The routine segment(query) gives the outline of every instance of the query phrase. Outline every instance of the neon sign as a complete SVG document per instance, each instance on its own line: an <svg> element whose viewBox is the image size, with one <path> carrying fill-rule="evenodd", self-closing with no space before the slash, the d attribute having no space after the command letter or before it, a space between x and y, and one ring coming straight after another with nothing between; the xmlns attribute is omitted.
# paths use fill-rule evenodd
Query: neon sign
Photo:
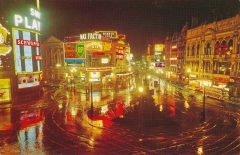
<svg viewBox="0 0 240 155"><path fill-rule="evenodd" d="M101 34L95 33L87 33L83 34L80 34L80 40L101 40Z"/></svg>
<svg viewBox="0 0 240 155"><path fill-rule="evenodd" d="M92 42L89 41L87 42L86 43L86 50L97 50L102 51L103 48L102 43L103 42L94 42L90 41Z"/></svg>
<svg viewBox="0 0 240 155"><path fill-rule="evenodd" d="M7 39L7 35L11 34L10 33L9 31L0 24L0 55L6 56L12 49L13 48L9 45L6 45L5 43Z"/></svg>
<svg viewBox="0 0 240 155"><path fill-rule="evenodd" d="M118 36L117 31L97 31L95 32L100 34L104 37L109 38L114 38L112 39L116 38L114 39L118 38Z"/></svg>
<svg viewBox="0 0 240 155"><path fill-rule="evenodd" d="M40 20L40 15L41 15L39 11L33 8L30 8L29 12L30 16L24 16L17 14L14 15L14 25L17 27L21 27L26 29L38 31L40 32L40 30L41 24L39 20Z"/></svg>
<svg viewBox="0 0 240 155"><path fill-rule="evenodd" d="M18 45L31 46L40 47L40 42L30 40L16 39L16 44Z"/></svg>

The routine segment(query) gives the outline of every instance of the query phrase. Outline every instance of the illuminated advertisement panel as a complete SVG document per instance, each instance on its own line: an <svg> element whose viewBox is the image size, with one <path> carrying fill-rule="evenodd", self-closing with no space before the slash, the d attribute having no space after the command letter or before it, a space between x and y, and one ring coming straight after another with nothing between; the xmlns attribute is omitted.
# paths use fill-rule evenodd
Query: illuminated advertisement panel
<svg viewBox="0 0 240 155"><path fill-rule="evenodd" d="M39 73L33 73L29 74L18 74L18 87L21 88L27 88L36 86L40 85Z"/></svg>
<svg viewBox="0 0 240 155"><path fill-rule="evenodd" d="M86 65L86 60L84 59L65 59L65 66L69 66L74 65L76 67L85 67Z"/></svg>
<svg viewBox="0 0 240 155"><path fill-rule="evenodd" d="M41 44L40 43L40 37L41 24L40 22L41 14L38 9L28 5L26 6L17 8L17 9L13 11L12 17L10 23L10 24L14 26L12 28L13 48L15 68L15 74L17 75L18 81L18 89L32 87L40 85L40 80L39 78L42 71L41 64L42 56L41 58L40 48Z"/></svg>
<svg viewBox="0 0 240 155"><path fill-rule="evenodd" d="M86 41L86 42L85 46L86 44L85 50L88 51L93 51L91 50L98 51L110 51L112 47L112 46L111 42L101 41Z"/></svg>
<svg viewBox="0 0 240 155"><path fill-rule="evenodd" d="M64 43L64 55L65 59L85 59L85 48L84 43L79 43L76 42L72 43Z"/></svg>
<svg viewBox="0 0 240 155"><path fill-rule="evenodd" d="M155 62L155 67L161 68L165 68L165 62Z"/></svg>
<svg viewBox="0 0 240 155"><path fill-rule="evenodd" d="M11 25L16 28L28 30L33 31L37 33L40 33L41 29L41 24L40 20L41 18L41 14L37 8L27 5L26 6L20 7L12 11L11 18L10 18L11 20L9 21Z"/></svg>
<svg viewBox="0 0 240 155"><path fill-rule="evenodd" d="M10 79L8 78L4 79L0 79L0 103L3 102L9 102L11 99L11 88Z"/></svg>
<svg viewBox="0 0 240 155"><path fill-rule="evenodd" d="M38 34L27 31L23 31L15 29L13 31L13 36L15 43L14 42L15 64L15 70L18 75L18 73L33 72L40 72L41 70L41 62L40 49L39 36Z"/></svg>
<svg viewBox="0 0 240 155"><path fill-rule="evenodd" d="M163 44L155 44L154 47L154 51L157 52L163 52L164 48L165 45Z"/></svg>
<svg viewBox="0 0 240 155"><path fill-rule="evenodd" d="M117 31L94 31L97 33L102 35L102 37L114 39L117 39L118 37Z"/></svg>
<svg viewBox="0 0 240 155"><path fill-rule="evenodd" d="M67 42L69 43L64 43L63 47L64 51L64 58L65 66L69 66L74 65L76 67L84 67L86 66L85 51L85 47L84 43L78 42Z"/></svg>
<svg viewBox="0 0 240 155"><path fill-rule="evenodd" d="M110 66L108 67L112 66L114 60L113 57L113 53L109 52L96 51L92 51L87 53L92 57L88 60L89 64L88 67L103 67Z"/></svg>
<svg viewBox="0 0 240 155"><path fill-rule="evenodd" d="M7 29L0 24L0 56L6 56L12 49L12 47L11 46L6 44L7 40L7 37L10 33Z"/></svg>

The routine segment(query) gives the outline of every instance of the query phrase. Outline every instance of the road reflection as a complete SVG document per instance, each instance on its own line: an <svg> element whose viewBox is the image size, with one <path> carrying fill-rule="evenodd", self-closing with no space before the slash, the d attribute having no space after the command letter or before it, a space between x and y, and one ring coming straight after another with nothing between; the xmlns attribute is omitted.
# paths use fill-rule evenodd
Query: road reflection
<svg viewBox="0 0 240 155"><path fill-rule="evenodd" d="M138 103L134 101L139 96L127 90L122 90L117 93L111 92L97 92L93 93L94 115L91 115L91 102L83 90L79 89L74 92L67 89L58 90L59 94L55 94L55 99L51 100L51 95L46 94L46 98L28 103L14 104L8 108L0 109L0 154L112 154L118 152L125 154L143 153L148 154L155 153L172 154L176 153L183 154L193 153L194 154L202 154L215 152L222 153L227 151L236 153L235 149L239 147L237 135L239 128L239 120L234 113L229 112L224 109L207 104L207 109L206 113L207 117L206 122L201 122L199 117L202 109L202 100L201 96L180 90L171 85L162 81L160 92L155 91L153 97L155 102L154 104L158 110L166 118L161 118L163 123L156 126L144 126L140 134L136 133L136 128L133 122L129 121L128 124L122 125L113 120L116 118L123 118L133 110ZM163 122L170 119L178 123L174 125ZM225 140L229 142L229 146L224 143ZM207 99L208 103L214 101ZM221 145L222 149L216 150ZM147 114L143 117L150 117ZM215 101L216 105L219 102Z"/></svg>
<svg viewBox="0 0 240 155"><path fill-rule="evenodd" d="M93 125L95 126L102 127L106 127L110 126L115 122L112 122L113 119L117 117L123 117L123 116L126 111L125 106L123 102L117 101L119 102L107 104L100 107L101 108L94 109L94 114L92 118L91 114L91 110L90 108L87 112L88 122Z"/></svg>

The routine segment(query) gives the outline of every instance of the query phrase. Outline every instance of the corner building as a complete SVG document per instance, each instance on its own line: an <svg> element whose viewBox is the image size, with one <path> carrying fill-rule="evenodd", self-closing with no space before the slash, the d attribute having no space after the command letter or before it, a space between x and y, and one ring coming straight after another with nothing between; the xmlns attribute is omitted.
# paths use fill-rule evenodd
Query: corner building
<svg viewBox="0 0 240 155"><path fill-rule="evenodd" d="M195 28L190 29L187 31L186 44L185 63L185 67L191 70L189 77L189 84L194 86L198 86L202 88L205 86L207 87L206 91L217 92L212 96L217 95L216 99L217 98L222 99L229 96L240 97L240 14L237 14L236 16L223 20L207 24L204 24Z"/></svg>
<svg viewBox="0 0 240 155"><path fill-rule="evenodd" d="M1 16L0 25L0 35L3 39L0 43L0 95L0 103L5 102L10 102L14 100L19 102L31 99L35 99L39 97L41 88L40 83L42 75L42 71L40 47L41 43L40 39L41 25L41 14L38 8L32 5L27 4L21 1L16 2L12 2L4 2L0 4L0 12Z"/></svg>
<svg viewBox="0 0 240 155"><path fill-rule="evenodd" d="M132 82L132 72L130 68L130 48L129 44L125 40L125 35L117 35L116 31L110 32L97 31L93 33L85 33L78 36L65 37L63 46L64 52L64 64L66 72L65 77L69 83L76 84L81 84L88 89L90 89L90 86L93 85L92 89L115 89L124 87Z"/></svg>

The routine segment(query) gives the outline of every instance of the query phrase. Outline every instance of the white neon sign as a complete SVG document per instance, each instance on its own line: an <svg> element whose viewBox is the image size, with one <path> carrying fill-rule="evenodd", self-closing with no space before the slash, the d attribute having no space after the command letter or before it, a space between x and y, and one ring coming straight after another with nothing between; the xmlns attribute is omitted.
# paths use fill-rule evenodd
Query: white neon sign
<svg viewBox="0 0 240 155"><path fill-rule="evenodd" d="M30 9L30 16L32 17L22 16L18 14L15 14L14 17L14 25L17 27L23 27L27 29L38 31L40 31L40 29L41 25L39 19L40 21L40 15L41 15L39 11L35 9L31 8Z"/></svg>

